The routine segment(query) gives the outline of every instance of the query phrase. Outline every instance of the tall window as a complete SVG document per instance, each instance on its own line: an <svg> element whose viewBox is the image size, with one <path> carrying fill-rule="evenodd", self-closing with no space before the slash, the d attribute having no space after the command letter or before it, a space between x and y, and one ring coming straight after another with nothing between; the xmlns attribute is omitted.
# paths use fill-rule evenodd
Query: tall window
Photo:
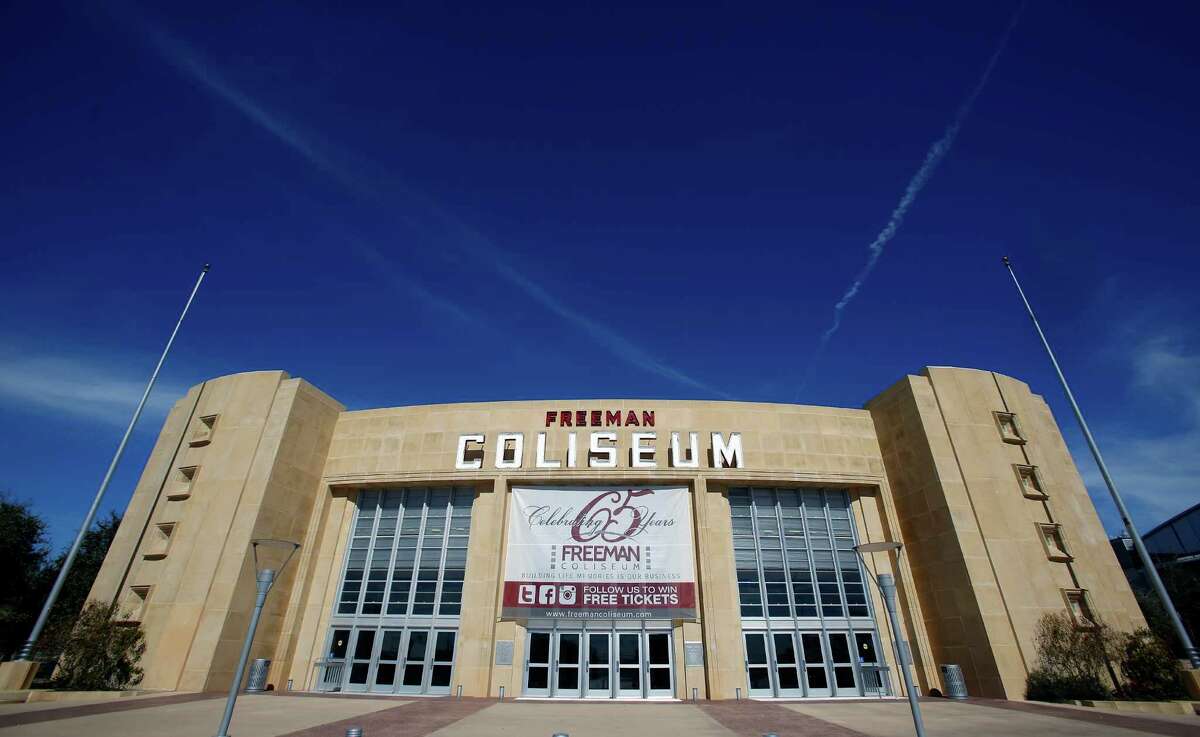
<svg viewBox="0 0 1200 737"><path fill-rule="evenodd" d="M449 488L416 488L382 491L365 491L360 494L337 610L337 615L399 616L456 616L460 614L472 501L475 492L469 487Z"/></svg>
<svg viewBox="0 0 1200 737"><path fill-rule="evenodd" d="M852 549L855 541L847 493L843 491L751 489L730 489L728 494L732 518L734 550L742 618L804 618L865 617L869 615L863 576L857 555Z"/></svg>

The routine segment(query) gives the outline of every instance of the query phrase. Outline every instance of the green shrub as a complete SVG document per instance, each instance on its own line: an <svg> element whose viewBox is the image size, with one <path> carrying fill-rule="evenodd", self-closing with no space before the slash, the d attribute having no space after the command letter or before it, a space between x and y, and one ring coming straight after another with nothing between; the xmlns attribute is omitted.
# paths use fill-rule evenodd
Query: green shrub
<svg viewBox="0 0 1200 737"><path fill-rule="evenodd" d="M1101 700L1109 698L1111 676L1110 661L1115 659L1120 650L1120 638L1101 621L1082 629L1065 613L1047 613L1039 620L1035 636L1037 651L1037 664L1027 677L1026 698L1041 701Z"/></svg>
<svg viewBox="0 0 1200 737"><path fill-rule="evenodd" d="M143 671L138 664L145 650L144 635L139 625L123 623L114 618L112 608L98 602L89 602L84 608L66 639L56 673L51 684L54 688L70 690L121 690L141 682Z"/></svg>
<svg viewBox="0 0 1200 737"><path fill-rule="evenodd" d="M1120 668L1127 682L1126 689L1130 697L1136 700L1159 700L1182 699L1187 697L1179 663L1173 657L1165 643L1150 630L1144 628L1123 636Z"/></svg>
<svg viewBox="0 0 1200 737"><path fill-rule="evenodd" d="M1042 669L1036 669L1028 673L1025 698L1031 700L1053 702L1067 702L1075 700L1107 700L1110 695L1109 690L1096 675L1073 675L1058 674Z"/></svg>

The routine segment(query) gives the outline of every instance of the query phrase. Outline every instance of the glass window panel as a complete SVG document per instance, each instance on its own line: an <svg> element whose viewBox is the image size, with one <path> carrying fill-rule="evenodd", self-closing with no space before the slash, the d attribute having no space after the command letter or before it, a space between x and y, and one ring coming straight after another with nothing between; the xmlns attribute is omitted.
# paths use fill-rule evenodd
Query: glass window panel
<svg viewBox="0 0 1200 737"><path fill-rule="evenodd" d="M773 636L777 663L783 665L796 663L796 655L793 637L790 633L777 633Z"/></svg>
<svg viewBox="0 0 1200 737"><path fill-rule="evenodd" d="M842 688L849 689L854 688L855 684L854 671L852 667L834 667L835 677L835 681L838 688Z"/></svg>
<svg viewBox="0 0 1200 737"><path fill-rule="evenodd" d="M381 660L396 660L398 657L402 636L402 631L398 630L389 630L384 632L381 648L380 657Z"/></svg>
<svg viewBox="0 0 1200 737"><path fill-rule="evenodd" d="M559 662L565 664L578 663L579 657L579 641L580 635L576 634L564 634L559 636L559 647L558 658Z"/></svg>
<svg viewBox="0 0 1200 737"><path fill-rule="evenodd" d="M546 666L536 667L531 666L528 670L528 688L533 689L544 689L548 687L549 670Z"/></svg>
<svg viewBox="0 0 1200 737"><path fill-rule="evenodd" d="M850 662L850 656L848 640L848 636L844 633L831 633L829 637L830 641L830 650L832 661L836 663L845 663Z"/></svg>
<svg viewBox="0 0 1200 737"><path fill-rule="evenodd" d="M619 662L623 664L638 663L640 659L640 646L641 634L621 634L618 636L619 642Z"/></svg>
<svg viewBox="0 0 1200 737"><path fill-rule="evenodd" d="M408 646L406 653L406 659L410 661L417 660L424 660L429 633L425 631L412 631L410 635Z"/></svg>
<svg viewBox="0 0 1200 737"><path fill-rule="evenodd" d="M871 664L878 663L878 655L876 650L873 636L868 633L856 633L855 636L857 648L857 655L861 658L863 663Z"/></svg>
<svg viewBox="0 0 1200 737"><path fill-rule="evenodd" d="M395 679L396 667L395 663L380 663L377 668L376 678L375 681L376 685L392 685Z"/></svg>
<svg viewBox="0 0 1200 737"><path fill-rule="evenodd" d="M824 658L820 641L820 635L815 633L804 633L802 636L802 646L805 662L810 664L815 663L824 663Z"/></svg>
<svg viewBox="0 0 1200 737"><path fill-rule="evenodd" d="M424 672L424 663L416 664L406 665L404 670L403 685L408 686L420 686Z"/></svg>
<svg viewBox="0 0 1200 737"><path fill-rule="evenodd" d="M550 635L546 633L533 633L530 637L530 646L529 661L532 663L544 663L549 662L549 657Z"/></svg>
<svg viewBox="0 0 1200 737"><path fill-rule="evenodd" d="M456 633L447 631L438 632L435 640L434 655L434 661L448 662L453 660L454 646Z"/></svg>
<svg viewBox="0 0 1200 737"><path fill-rule="evenodd" d="M746 656L749 663L767 663L765 638L760 635L754 635L748 634L744 637L746 648Z"/></svg>
<svg viewBox="0 0 1200 737"><path fill-rule="evenodd" d="M450 685L452 665L436 665L432 667L430 685L434 687L445 687Z"/></svg>
<svg viewBox="0 0 1200 737"><path fill-rule="evenodd" d="M589 664L600 664L605 665L609 663L609 652L608 635L598 634L591 634L588 636Z"/></svg>
<svg viewBox="0 0 1200 737"><path fill-rule="evenodd" d="M360 630L356 640L354 654L354 659L370 659L374 642L375 632L372 630Z"/></svg>
<svg viewBox="0 0 1200 737"><path fill-rule="evenodd" d="M329 656L332 659L341 659L345 657L347 650L350 631L347 629L336 629L333 634L330 645Z"/></svg>
<svg viewBox="0 0 1200 737"><path fill-rule="evenodd" d="M801 542L801 547L803 547L802 541L805 535L803 521L798 517L793 519L784 519L782 525L782 530L785 535L789 537L789 546L792 546L791 537Z"/></svg>

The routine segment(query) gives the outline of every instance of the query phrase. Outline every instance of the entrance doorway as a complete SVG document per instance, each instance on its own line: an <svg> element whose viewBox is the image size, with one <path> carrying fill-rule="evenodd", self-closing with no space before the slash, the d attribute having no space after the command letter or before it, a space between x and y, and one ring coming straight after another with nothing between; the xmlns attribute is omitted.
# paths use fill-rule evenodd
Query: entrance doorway
<svg viewBox="0 0 1200 737"><path fill-rule="evenodd" d="M533 697L592 699L630 698L635 699L674 698L672 635L669 629L628 630L609 628L599 630L589 627L585 629L529 629L527 639L525 676L523 695Z"/></svg>
<svg viewBox="0 0 1200 737"><path fill-rule="evenodd" d="M449 694L450 688L457 631L447 629L411 628L357 628L334 630L334 642L349 641L347 666L343 688L344 692L422 694Z"/></svg>
<svg viewBox="0 0 1200 737"><path fill-rule="evenodd" d="M863 696L869 691L875 694L886 693L886 685L880 682L877 673L879 665L873 633L854 633L855 649L851 647L851 633L834 631L747 631L743 633L749 695L753 697L812 698L844 696Z"/></svg>

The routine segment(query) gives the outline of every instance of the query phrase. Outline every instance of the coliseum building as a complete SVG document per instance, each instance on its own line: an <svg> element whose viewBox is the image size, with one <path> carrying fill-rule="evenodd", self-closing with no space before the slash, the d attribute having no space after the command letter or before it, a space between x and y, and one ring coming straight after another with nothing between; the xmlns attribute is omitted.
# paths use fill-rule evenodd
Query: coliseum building
<svg viewBox="0 0 1200 737"><path fill-rule="evenodd" d="M907 641L920 690L944 689L938 665L959 664L972 695L1020 699L1034 658L1034 625L1045 612L1068 612L1081 628L1097 617L1125 631L1145 623L1049 408L1020 381L984 370L933 367L903 378L858 409L759 403L643 400L523 401L419 406L351 411L306 381L273 370L220 377L193 387L169 413L90 595L114 603L147 633L143 688L175 690L228 689L254 600L253 538L287 539L302 545L270 594L251 655L271 659L268 681L279 690L357 692L591 699L812 698L900 695L894 641ZM892 632L871 575L896 575L902 632ZM903 542L900 552L857 555L854 544L883 541Z"/></svg>

